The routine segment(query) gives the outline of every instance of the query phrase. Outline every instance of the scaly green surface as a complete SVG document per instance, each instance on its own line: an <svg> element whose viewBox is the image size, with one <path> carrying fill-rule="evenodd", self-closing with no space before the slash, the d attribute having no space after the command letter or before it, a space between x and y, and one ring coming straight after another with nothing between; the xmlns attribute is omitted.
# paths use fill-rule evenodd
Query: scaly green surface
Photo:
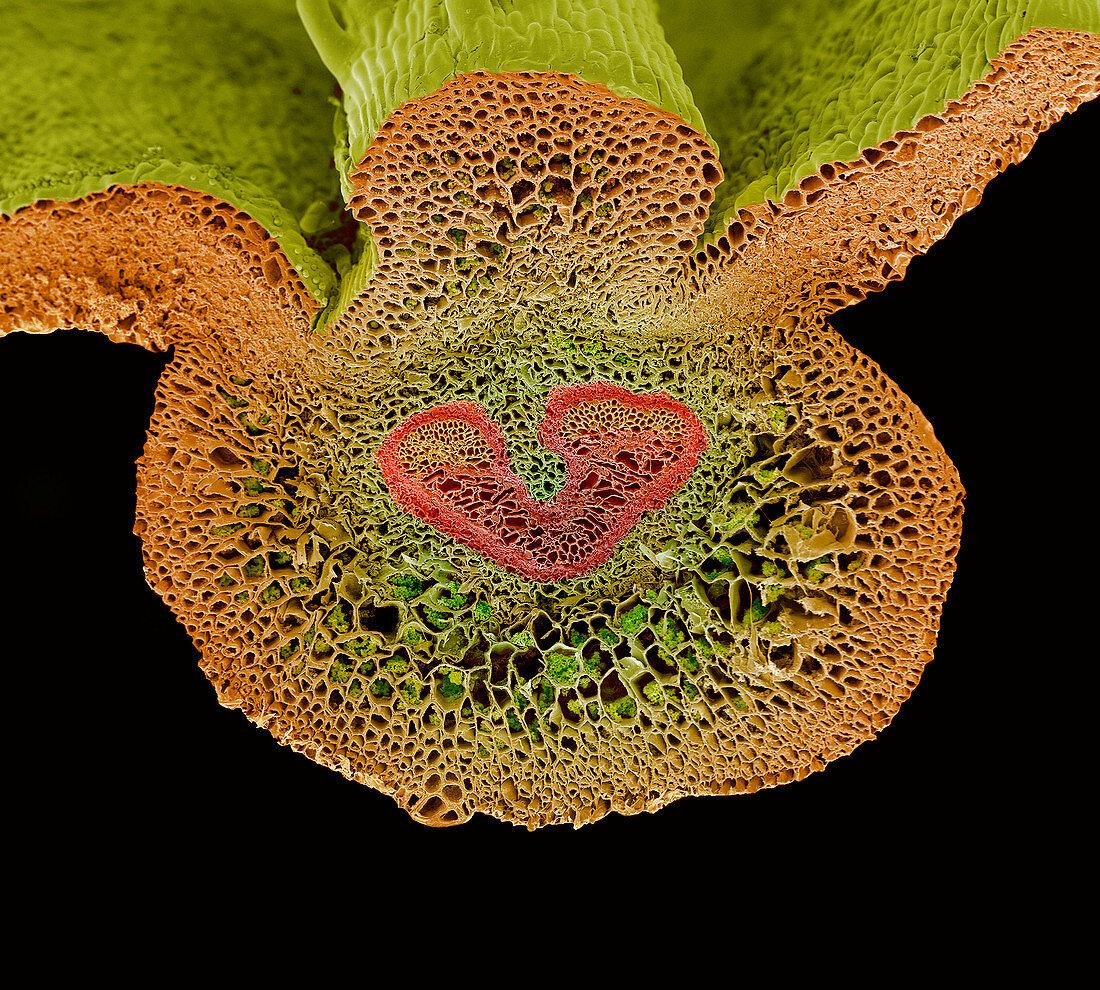
<svg viewBox="0 0 1100 990"><path fill-rule="evenodd" d="M426 95L463 71L551 70L569 72L677 114L716 139L726 174L708 224L708 234L723 229L733 210L767 199L777 200L825 161L849 159L962 94L1004 46L1033 26L1100 31L1100 4L1093 0L985 0L964 5L948 0L676 0L660 6L641 0L299 0L300 12L321 56L344 88L344 107L336 115L337 174L342 178L363 154L386 117L401 101ZM332 141L330 82L288 0L241 4L66 1L61 6L21 0L7 7L0 59L6 70L0 105L0 212L10 212L39 198L69 199L117 183L156 181L185 185L220 196L252 215L277 239L315 297L337 313L371 276L374 258L368 246L339 297L332 272L303 239L335 225L336 178L327 157Z"/></svg>
<svg viewBox="0 0 1100 990"><path fill-rule="evenodd" d="M5 78L0 93L0 213L9 213L39 198L69 199L119 183L146 181L177 183L222 197L258 220L279 242L314 296L324 302L336 288L330 268L306 245L303 235L318 232L341 215L328 206L340 198L334 171L330 166L332 81L312 47L290 0L240 3L210 1L150 4L139 0L41 2L22 0L5 4L0 53Z"/></svg>
<svg viewBox="0 0 1100 990"><path fill-rule="evenodd" d="M665 0L660 5L660 18L712 137L718 145L725 175L708 223L708 233L723 229L731 211L768 199L776 201L824 162L849 160L958 97L989 70L992 57L1033 26L1100 32L1100 4L1093 0L903 0Z"/></svg>
<svg viewBox="0 0 1100 990"><path fill-rule="evenodd" d="M679 116L701 132L704 126L649 0L358 0L297 0L301 16L320 53L343 90L348 133L348 160L358 162L385 120L400 103L432 93L450 79L467 71L554 71L572 73L588 82L602 83L618 95L638 98Z"/></svg>

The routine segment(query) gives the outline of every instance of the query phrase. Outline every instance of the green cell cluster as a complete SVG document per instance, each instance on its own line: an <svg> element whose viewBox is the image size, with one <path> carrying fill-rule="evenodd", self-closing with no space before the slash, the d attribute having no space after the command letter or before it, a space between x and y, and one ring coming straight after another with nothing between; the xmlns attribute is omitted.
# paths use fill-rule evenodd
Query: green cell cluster
<svg viewBox="0 0 1100 990"><path fill-rule="evenodd" d="M625 374L639 392L661 388L690 405L707 428L708 446L691 478L660 513L644 515L606 564L579 578L548 586L517 577L396 507L377 477L354 466L355 476L331 478L339 500L302 502L305 516L329 519L348 542L321 550L325 562L304 573L292 554L267 555L267 573L315 619L313 639L285 659L288 671L362 713L379 708L449 731L474 731L487 754L549 745L565 726L585 731L631 732L640 726L679 727L757 711L767 693L748 671L782 659L813 601L828 599L836 580L867 557L832 531L827 460L815 466L816 483L808 490L784 469L813 443L800 402L778 391L765 398L740 365L752 356L727 339L709 345L670 343L663 351L626 340L546 333L534 322L509 350L518 376L481 380L469 370L492 364L499 343L480 342L475 332L462 352L442 341L394 372L400 380L431 380L435 401L476 400L504 428L511 464L535 491L565 481L552 460L541 456L536 430L552 386ZM416 390L362 396L366 450L418 408ZM299 463L299 476L314 477L330 455L319 449L317 464ZM295 492L297 479L283 467L278 482ZM637 367L627 372L614 359L627 352ZM252 466L258 479L276 485L273 474ZM289 609L283 596L267 607Z"/></svg>

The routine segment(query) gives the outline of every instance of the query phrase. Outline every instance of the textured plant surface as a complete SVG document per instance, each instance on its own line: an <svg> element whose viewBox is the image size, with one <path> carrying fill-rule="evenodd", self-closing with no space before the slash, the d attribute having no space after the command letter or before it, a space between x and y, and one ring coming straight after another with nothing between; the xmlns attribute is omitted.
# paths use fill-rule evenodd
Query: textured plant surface
<svg viewBox="0 0 1100 990"><path fill-rule="evenodd" d="M265 4L65 4L61 16L10 2L0 59L15 67L0 110L0 332L83 326L172 355L161 381L139 474L138 521L149 581L188 628L219 698L312 759L392 795L417 820L459 823L478 810L532 827L657 808L681 795L739 792L799 779L873 736L897 711L930 659L959 541L963 488L925 418L880 369L825 326L826 316L897 279L1057 117L1100 92L1100 8L1090 2L719 3L619 3L302 0L299 13L275 0Z"/></svg>

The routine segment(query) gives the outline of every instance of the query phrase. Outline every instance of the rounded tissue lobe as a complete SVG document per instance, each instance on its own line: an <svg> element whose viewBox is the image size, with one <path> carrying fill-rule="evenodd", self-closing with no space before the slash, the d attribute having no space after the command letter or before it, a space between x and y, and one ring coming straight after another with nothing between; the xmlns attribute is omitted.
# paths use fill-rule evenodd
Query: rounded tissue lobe
<svg viewBox="0 0 1100 990"><path fill-rule="evenodd" d="M473 548L511 572L535 581L548 582L589 573L610 558L616 545L645 512L659 508L686 482L708 442L702 423L686 408L663 393L637 394L603 381L552 388L537 438L545 448L562 456L567 468L567 483L552 500L532 499L522 479L509 466L503 433L478 404L460 401L441 404L411 416L388 436L375 456L395 502L434 527Z"/></svg>

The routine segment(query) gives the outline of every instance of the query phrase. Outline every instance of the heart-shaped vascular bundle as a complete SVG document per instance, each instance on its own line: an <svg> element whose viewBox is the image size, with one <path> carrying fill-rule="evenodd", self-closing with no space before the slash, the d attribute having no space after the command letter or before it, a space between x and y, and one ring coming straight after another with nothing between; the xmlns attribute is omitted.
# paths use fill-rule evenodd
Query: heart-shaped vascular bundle
<svg viewBox="0 0 1100 990"><path fill-rule="evenodd" d="M1091 2L964 4L931 0L665 4L663 31L652 3L305 0L298 6L263 4L70 4L59 14L16 2L0 51L9 72L0 151L0 332L79 326L172 354L160 382L138 480L137 522L148 580L188 629L220 700L317 762L389 794L418 821L450 825L482 812L532 827L655 809L682 795L739 793L798 779L847 753L889 723L930 658L961 532L962 486L925 418L872 361L847 346L824 321L902 274L1054 120L1100 90L1100 15Z"/></svg>
<svg viewBox="0 0 1100 990"><path fill-rule="evenodd" d="M645 511L657 510L686 481L706 444L705 431L688 409L664 395L637 396L617 386L596 382L585 385L555 387L550 393L547 416L538 430L541 445L564 458L568 481L551 501L532 500L522 479L509 469L505 439L480 406L465 402L446 403L411 417L386 439L376 454L383 478L395 502L443 532L476 549L509 571L534 581L555 581L588 573L609 559L617 543Z"/></svg>

